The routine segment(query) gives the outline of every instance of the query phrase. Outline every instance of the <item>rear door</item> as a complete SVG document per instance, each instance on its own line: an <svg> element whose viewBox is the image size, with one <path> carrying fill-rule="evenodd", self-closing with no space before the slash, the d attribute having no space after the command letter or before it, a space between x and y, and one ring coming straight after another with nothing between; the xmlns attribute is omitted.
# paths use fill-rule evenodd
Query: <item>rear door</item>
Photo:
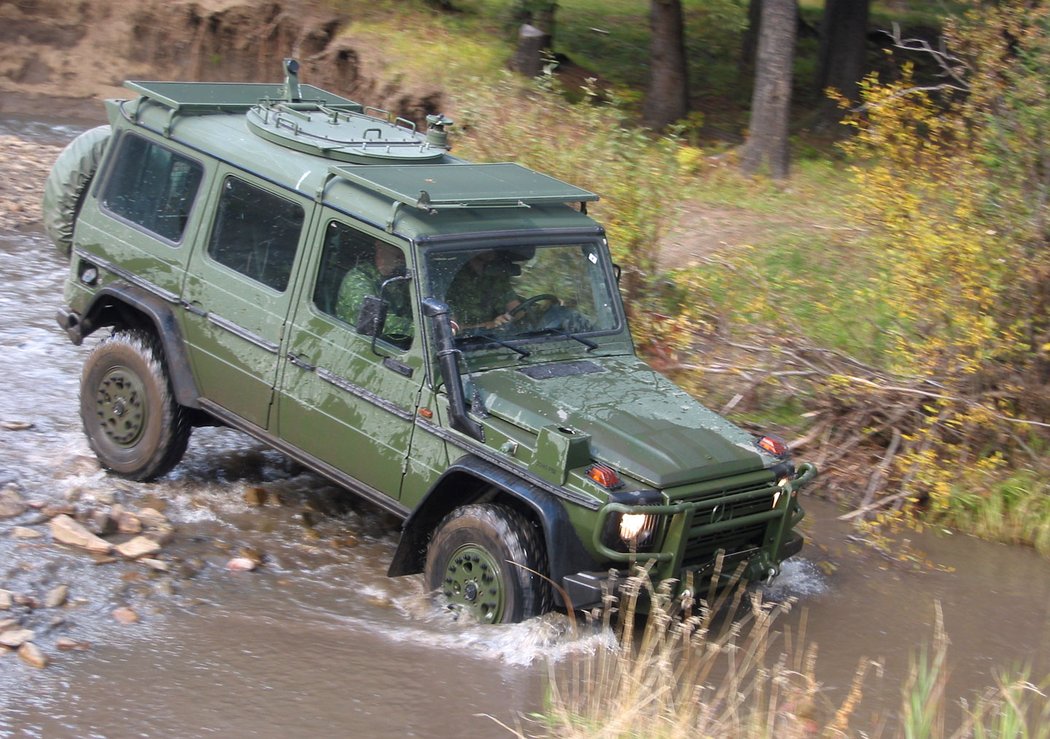
<svg viewBox="0 0 1050 739"><path fill-rule="evenodd" d="M210 409L230 412L261 428L268 428L284 329L292 302L295 262L305 238L310 202L294 194L230 171L221 174L214 196L214 216L206 240L193 252L183 292L186 309L186 336L199 389Z"/></svg>

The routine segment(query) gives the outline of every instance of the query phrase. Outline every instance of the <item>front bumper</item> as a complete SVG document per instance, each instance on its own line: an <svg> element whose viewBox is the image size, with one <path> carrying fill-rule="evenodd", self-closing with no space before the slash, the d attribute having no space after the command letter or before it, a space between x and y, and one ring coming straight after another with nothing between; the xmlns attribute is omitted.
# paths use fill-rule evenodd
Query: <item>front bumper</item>
<svg viewBox="0 0 1050 739"><path fill-rule="evenodd" d="M683 501L662 505L633 505L609 503L600 510L592 544L603 559L614 564L612 569L604 572L582 572L563 577L563 586L574 608L588 608L598 604L610 589L609 580L625 578L633 564L654 563L652 573L656 579L674 578L682 583L691 578L695 581L711 575L718 560L724 572L729 572L742 562L748 563L744 578L772 580L778 573L781 560L800 552L804 539L792 530L805 515L797 500L797 492L816 477L817 471L813 464L803 463L792 478L785 483L748 491L696 501ZM663 549L651 552L621 552L610 547L601 537L609 517L615 515L641 514L662 517ZM686 557L687 545L740 531L760 529L762 540L731 551L719 549L710 556L692 560ZM771 508L739 516L721 517L733 507L773 496L774 503Z"/></svg>

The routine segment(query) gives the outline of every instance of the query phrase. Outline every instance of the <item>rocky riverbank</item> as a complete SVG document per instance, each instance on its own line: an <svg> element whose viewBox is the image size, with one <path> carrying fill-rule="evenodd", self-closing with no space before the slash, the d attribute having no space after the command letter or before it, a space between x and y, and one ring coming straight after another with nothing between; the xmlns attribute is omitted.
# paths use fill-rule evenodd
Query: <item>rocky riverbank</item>
<svg viewBox="0 0 1050 739"><path fill-rule="evenodd" d="M174 592L174 576L192 576L195 566L164 553L164 547L173 541L176 529L165 515L153 508L129 509L115 502L112 494L71 488L64 502L49 502L24 496L16 483L8 483L0 491L0 531L15 542L9 566L24 573L33 570L40 559L53 560L49 568L57 576L35 579L31 586L9 588L7 580L19 580L16 573L6 572L0 594L0 657L13 651L30 667L45 668L52 660L55 651L87 650L91 644L76 635L75 620L67 617L88 603L76 581L63 581L62 565L53 561L54 551L43 557L43 547L60 552L60 557L86 558L96 566L116 564L126 567L120 581L129 582L152 577L158 592ZM132 606L123 603L111 610L111 618L122 624L136 623L140 617ZM15 423L9 421L3 423L9 431Z"/></svg>
<svg viewBox="0 0 1050 739"><path fill-rule="evenodd" d="M44 181L61 147L42 143L16 136L0 134L0 230L20 230L39 226L41 218L40 202L42 198Z"/></svg>

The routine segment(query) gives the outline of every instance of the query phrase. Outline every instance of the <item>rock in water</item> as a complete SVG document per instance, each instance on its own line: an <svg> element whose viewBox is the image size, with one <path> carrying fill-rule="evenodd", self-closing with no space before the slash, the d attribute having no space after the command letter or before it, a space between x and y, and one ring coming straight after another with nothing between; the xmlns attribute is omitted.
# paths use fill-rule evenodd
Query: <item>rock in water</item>
<svg viewBox="0 0 1050 739"><path fill-rule="evenodd" d="M23 643L18 651L18 656L28 665L38 669L42 669L48 665L48 660L39 649L36 645L30 642Z"/></svg>
<svg viewBox="0 0 1050 739"><path fill-rule="evenodd" d="M139 615L132 609L128 607L122 607L115 609L112 613L114 619L123 624L131 624L139 622Z"/></svg>
<svg viewBox="0 0 1050 739"><path fill-rule="evenodd" d="M20 515L26 511L28 506L22 498L20 494L14 488L10 486L0 490L0 519L14 517Z"/></svg>
<svg viewBox="0 0 1050 739"><path fill-rule="evenodd" d="M58 608L65 604L68 597L69 587L63 584L56 587L47 593L44 603L46 608Z"/></svg>
<svg viewBox="0 0 1050 739"><path fill-rule="evenodd" d="M35 634L32 630L26 629L14 629L3 632L0 636L0 644L10 648L17 648L30 641L34 638Z"/></svg>
<svg viewBox="0 0 1050 739"><path fill-rule="evenodd" d="M161 545L152 539L145 536L137 536L129 541L115 547L116 551L122 556L128 559L136 559L154 554L160 551Z"/></svg>
<svg viewBox="0 0 1050 739"><path fill-rule="evenodd" d="M235 557L228 561L225 568L232 571L250 571L255 569L257 565L256 562L249 558L245 557Z"/></svg>
<svg viewBox="0 0 1050 739"><path fill-rule="evenodd" d="M82 548L92 552L101 553L108 553L111 548L111 544L89 532L86 528L67 515L61 514L50 520L50 527L53 538L61 543Z"/></svg>

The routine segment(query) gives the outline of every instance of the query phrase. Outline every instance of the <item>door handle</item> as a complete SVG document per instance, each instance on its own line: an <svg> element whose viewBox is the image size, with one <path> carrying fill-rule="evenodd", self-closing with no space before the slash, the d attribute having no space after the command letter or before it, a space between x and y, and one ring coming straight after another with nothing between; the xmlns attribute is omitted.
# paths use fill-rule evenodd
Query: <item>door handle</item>
<svg viewBox="0 0 1050 739"><path fill-rule="evenodd" d="M307 357L301 354L297 354L290 352L286 356L290 363L307 371L313 371L316 369L316 365L310 363Z"/></svg>

